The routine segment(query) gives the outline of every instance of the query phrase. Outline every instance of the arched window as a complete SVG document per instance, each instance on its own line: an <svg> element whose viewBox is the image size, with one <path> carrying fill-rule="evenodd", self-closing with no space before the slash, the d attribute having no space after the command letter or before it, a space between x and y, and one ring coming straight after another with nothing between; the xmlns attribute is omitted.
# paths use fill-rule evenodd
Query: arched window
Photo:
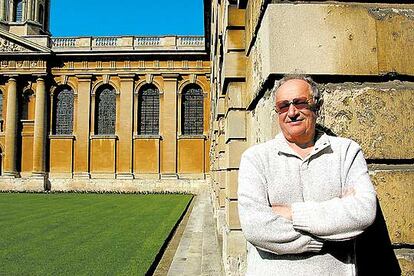
<svg viewBox="0 0 414 276"><path fill-rule="evenodd" d="M15 22L22 22L23 20L23 0L17 0L15 3L15 13L14 11Z"/></svg>
<svg viewBox="0 0 414 276"><path fill-rule="evenodd" d="M157 88L153 85L148 84L143 87L139 92L138 97L138 134L145 135L159 135L159 92Z"/></svg>
<svg viewBox="0 0 414 276"><path fill-rule="evenodd" d="M181 113L181 128L182 134L187 135L198 135L203 134L203 99L203 91L197 84L192 84L185 87L182 94Z"/></svg>
<svg viewBox="0 0 414 276"><path fill-rule="evenodd" d="M72 134L73 130L73 121L74 99L74 91L69 87L65 86L60 88L58 93L55 95L54 104L54 117L53 134L63 135Z"/></svg>
<svg viewBox="0 0 414 276"><path fill-rule="evenodd" d="M99 89L96 95L95 104L95 134L102 135L115 134L116 112L116 95L115 91L113 87L109 85L105 85Z"/></svg>
<svg viewBox="0 0 414 276"><path fill-rule="evenodd" d="M21 101L20 112L20 120L28 120L29 118L29 110L31 99L34 93L33 91L29 89L30 90L25 90L22 95Z"/></svg>

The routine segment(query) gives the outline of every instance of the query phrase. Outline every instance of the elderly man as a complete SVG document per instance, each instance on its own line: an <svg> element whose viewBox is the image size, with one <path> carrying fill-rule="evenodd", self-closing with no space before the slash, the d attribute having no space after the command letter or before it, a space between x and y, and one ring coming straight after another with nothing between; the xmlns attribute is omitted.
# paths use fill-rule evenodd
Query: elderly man
<svg viewBox="0 0 414 276"><path fill-rule="evenodd" d="M248 243L247 275L355 275L355 253L354 238L374 221L376 212L376 195L369 177L366 163L359 145L351 140L343 138L329 136L315 128L317 115L322 103L316 84L308 77L297 76L284 78L276 84L275 106L281 131L274 139L262 144L252 146L242 156L239 172L239 213L242 229Z"/></svg>

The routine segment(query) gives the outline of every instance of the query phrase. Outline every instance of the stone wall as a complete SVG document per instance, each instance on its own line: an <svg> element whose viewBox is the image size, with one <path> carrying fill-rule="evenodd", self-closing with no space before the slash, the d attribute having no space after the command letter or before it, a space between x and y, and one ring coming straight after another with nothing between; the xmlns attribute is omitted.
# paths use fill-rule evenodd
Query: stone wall
<svg viewBox="0 0 414 276"><path fill-rule="evenodd" d="M100 193L104 192L125 193L179 193L198 194L202 191L208 189L209 179L150 179L143 179L139 180L135 179L126 180L114 179L80 179L58 178L49 178L46 182L42 179L24 178L10 178L9 181L0 183L0 191L15 192L45 192L45 184L48 192L92 192Z"/></svg>
<svg viewBox="0 0 414 276"><path fill-rule="evenodd" d="M218 217L218 227L223 239L223 261L227 275L243 274L245 267L245 242L239 224L237 210L237 177L240 155L248 146L272 139L279 131L277 115L273 109L275 97L270 92L275 83L286 73L303 73L311 75L319 83L323 93L324 104L317 122L328 131L336 135L351 138L361 145L368 163L371 177L376 189L391 240L404 275L412 275L414 271L413 229L414 217L414 149L412 145L414 118L414 66L414 5L405 1L384 3L304 1L293 1L287 2L259 0L220 1L212 0L211 5L212 106L211 133L211 159L213 196Z"/></svg>

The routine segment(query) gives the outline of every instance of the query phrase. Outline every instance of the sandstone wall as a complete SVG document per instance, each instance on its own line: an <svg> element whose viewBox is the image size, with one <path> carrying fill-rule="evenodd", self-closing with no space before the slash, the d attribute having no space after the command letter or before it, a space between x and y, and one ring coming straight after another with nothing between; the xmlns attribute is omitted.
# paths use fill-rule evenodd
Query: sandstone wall
<svg viewBox="0 0 414 276"><path fill-rule="evenodd" d="M353 139L361 145L369 166L371 178L376 188L391 240L404 275L412 275L414 271L413 231L414 215L414 162L413 132L414 120L414 69L414 5L396 1L387 3L295 1L286 2L258 0L212 1L211 43L212 69L212 93L211 148L210 152L212 173L211 184L214 191L215 208L218 219L218 227L223 239L223 263L228 275L243 274L245 267L245 243L239 224L237 210L237 183L238 163L243 150L251 145L269 140L278 133L277 116L273 109L275 96L270 93L271 87L286 73L303 73L312 75L323 91L324 104L317 122L332 134Z"/></svg>

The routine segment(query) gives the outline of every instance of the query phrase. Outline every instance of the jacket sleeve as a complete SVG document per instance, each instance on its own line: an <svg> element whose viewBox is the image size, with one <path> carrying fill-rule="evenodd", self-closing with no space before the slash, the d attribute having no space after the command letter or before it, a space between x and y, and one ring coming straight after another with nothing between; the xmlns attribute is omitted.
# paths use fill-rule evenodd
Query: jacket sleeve
<svg viewBox="0 0 414 276"><path fill-rule="evenodd" d="M242 157L239 170L238 189L238 200L239 214L242 230L247 240L259 249L277 254L290 254L308 252L317 252L321 250L322 246L322 242L318 241L307 234L303 234L293 228L292 222L274 213L269 205L265 185L265 180L259 169L245 153Z"/></svg>
<svg viewBox="0 0 414 276"><path fill-rule="evenodd" d="M292 217L294 228L309 233L325 240L329 240L338 241L351 239L362 233L362 231L374 222L376 213L376 194L368 173L368 169L361 149L354 141L350 145L346 150L343 167L346 175L344 189L351 188L354 190L354 194L340 198L338 197L326 201L318 202L309 201L307 202L298 202L292 204Z"/></svg>

